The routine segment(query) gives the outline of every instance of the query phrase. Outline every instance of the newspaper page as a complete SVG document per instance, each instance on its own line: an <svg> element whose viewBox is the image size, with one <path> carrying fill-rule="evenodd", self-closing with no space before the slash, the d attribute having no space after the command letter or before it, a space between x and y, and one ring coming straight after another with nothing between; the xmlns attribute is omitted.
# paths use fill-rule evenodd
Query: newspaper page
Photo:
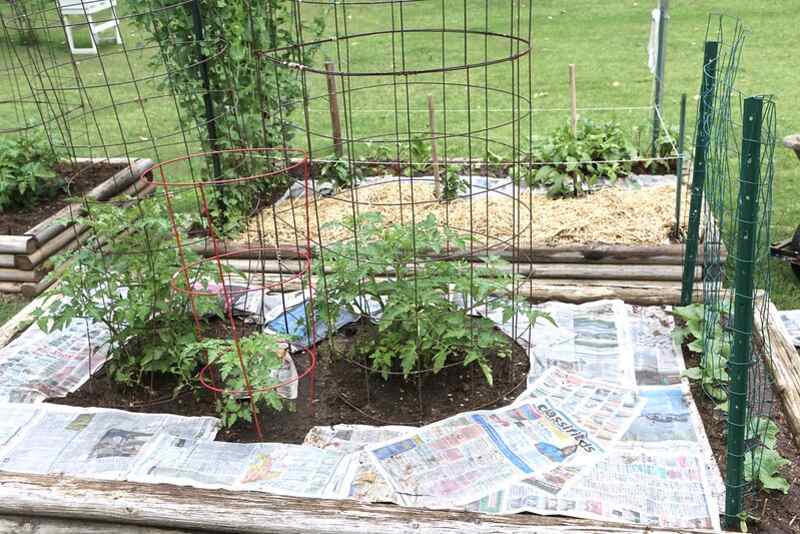
<svg viewBox="0 0 800 534"><path fill-rule="evenodd" d="M251 443L247 444L205 441L162 434L150 448L153 452L137 465L129 480L148 483L165 483L198 487L265 492L291 496L329 498L338 496L342 482L353 458L350 454L307 446L275 443Z"/></svg>
<svg viewBox="0 0 800 534"><path fill-rule="evenodd" d="M568 415L557 409L546 399L531 399L515 405L491 411L468 412L420 428L408 437L395 439L366 449L378 472L385 477L397 494L401 504L442 508L466 505L494 492L509 484L553 469L562 464L589 465L598 461L604 453L602 446L584 429L574 423Z"/></svg>
<svg viewBox="0 0 800 534"><path fill-rule="evenodd" d="M795 346L800 347L800 310L789 310L779 312L780 319L789 335L789 339Z"/></svg>
<svg viewBox="0 0 800 534"><path fill-rule="evenodd" d="M355 454L355 460L342 485L339 497L367 502L397 503L397 498L393 489L378 472L363 449L367 446L400 437L406 437L418 429L412 427L395 425L378 427L366 425L337 425L328 427L322 426L313 427L306 436L304 445L317 447L323 449Z"/></svg>
<svg viewBox="0 0 800 534"><path fill-rule="evenodd" d="M19 431L19 437L0 453L0 469L8 471L42 474L63 474L96 478L123 479L156 435L165 431L180 436L208 440L215 436L219 420L209 417L185 417L162 414L143 414L97 408L83 409L47 404L39 404L39 415ZM18 410L15 406L9 405L12 411Z"/></svg>
<svg viewBox="0 0 800 534"><path fill-rule="evenodd" d="M613 385L588 380L556 368L550 368L527 390L519 397L518 402L530 397L547 398L558 408L569 414L577 425L589 431L606 450L611 449L627 430L642 411L645 401L639 398L637 390L618 387ZM585 466L573 465L560 465L554 469L528 478L526 482L551 495L557 495L566 487L572 484L575 479L583 470Z"/></svg>
<svg viewBox="0 0 800 534"><path fill-rule="evenodd" d="M62 397L77 390L95 372L104 364L108 355L108 345L109 333L105 326L87 319L75 318L64 329L46 333L35 324L26 329L21 335L0 350L0 374L4 390L14 389L19 391L2 393L2 398L9 401L41 400L41 395L48 397ZM37 391L42 394L24 393L24 390Z"/></svg>
<svg viewBox="0 0 800 534"><path fill-rule="evenodd" d="M657 445L667 449L671 447L689 447L701 455L714 496L721 502L724 498L724 483L718 466L715 459L699 413L687 385L681 384L676 386L657 388L641 391L641 396L646 402L640 415L622 438L622 444L640 447Z"/></svg>
<svg viewBox="0 0 800 534"><path fill-rule="evenodd" d="M23 403L34 404L43 402L47 399L47 395L38 390L27 388L7 388L0 386L0 403Z"/></svg>
<svg viewBox="0 0 800 534"><path fill-rule="evenodd" d="M32 404L15 404L0 403L0 409L3 413L3 417L0 420L0 455L2 455L4 450L12 444L14 440L19 438L24 432L43 412L40 407Z"/></svg>
<svg viewBox="0 0 800 534"><path fill-rule="evenodd" d="M400 437L406 436L418 429L414 427L397 425L381 426L376 426L352 424L342 424L330 426L316 426L311 429L306 436L303 444L323 449L349 453L361 451L367 446Z"/></svg>
<svg viewBox="0 0 800 534"><path fill-rule="evenodd" d="M653 449L637 448L612 450L602 461L582 475L574 485L557 496L547 494L526 482L515 484L468 507L470 511L507 514L527 512L546 515L563 515L596 520L655 525L666 527L719 529L719 513L708 482L703 460L698 454L688 449L657 447Z"/></svg>
<svg viewBox="0 0 800 534"><path fill-rule="evenodd" d="M634 355L636 383L641 387L674 385L681 383L681 374L684 369L682 353L673 340L672 335L675 325L673 316L660 307L629 306L627 308L630 319L628 323L631 328L634 345Z"/></svg>
<svg viewBox="0 0 800 534"><path fill-rule="evenodd" d="M556 327L546 321L538 321L534 327L533 341L534 345L531 355L531 368L528 384L533 383L542 371L554 366L585 378L630 387L635 385L633 354L633 343L628 325L628 314L624 302L617 300L601 300L579 305L551 302L546 303L541 307L555 319Z"/></svg>

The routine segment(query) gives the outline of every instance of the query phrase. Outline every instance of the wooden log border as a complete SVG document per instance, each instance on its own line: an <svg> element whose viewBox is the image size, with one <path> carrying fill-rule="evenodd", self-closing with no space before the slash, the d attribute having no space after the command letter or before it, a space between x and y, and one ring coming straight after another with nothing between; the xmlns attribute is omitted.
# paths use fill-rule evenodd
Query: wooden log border
<svg viewBox="0 0 800 534"><path fill-rule="evenodd" d="M755 342L759 346L769 343L771 351L769 357L764 355L765 362L771 373L775 387L782 402L787 419L796 444L800 448L800 355L794 346L790 336L782 322L777 309L772 302L767 302L768 320L766 328L759 313L754 314L754 328ZM762 305L757 305L756 310L760 309ZM762 293L759 299L764 298Z"/></svg>
<svg viewBox="0 0 800 534"><path fill-rule="evenodd" d="M431 510L380 504L363 504L355 501L314 499L279 496L261 493L202 489L167 485L81 479L48 475L3 473L0 489L0 514L73 520L195 531L253 534L397 534L403 533L426 534L509 534L513 533L568 534L610 533L625 534L717 534L714 530L664 528L620 523L605 523L580 519L524 514L501 516L464 512Z"/></svg>
<svg viewBox="0 0 800 534"><path fill-rule="evenodd" d="M46 276L54 267L49 260L57 254L72 250L82 244L82 237L88 229L82 225L76 225L74 219L86 212L82 204L71 204L34 226L21 236L12 236L0 235L0 292L21 293L29 298L35 297L52 284L52 277ZM88 192L84 198L102 202L121 194L140 197L148 196L155 187L147 178L147 173L153 165L153 161L146 159L93 159L81 158L77 162L124 164L128 165Z"/></svg>

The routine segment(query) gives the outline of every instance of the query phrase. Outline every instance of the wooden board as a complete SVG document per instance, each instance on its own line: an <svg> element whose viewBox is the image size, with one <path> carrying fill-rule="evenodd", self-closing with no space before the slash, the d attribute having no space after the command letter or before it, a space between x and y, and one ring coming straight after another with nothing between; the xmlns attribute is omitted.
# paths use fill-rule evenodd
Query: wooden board
<svg viewBox="0 0 800 534"><path fill-rule="evenodd" d="M18 514L24 511L25 515L183 529L195 529L247 534L453 534L457 533L486 534L534 533L539 534L588 534L592 533L641 534L709 534L716 531L708 530L661 528L637 525L602 523L578 519L522 514L506 516L495 516L472 513L405 508L389 505L278 496L261 493L202 489L164 485L149 485L118 481L86 480L46 475L31 475L4 473L0 487L0 514Z"/></svg>
<svg viewBox="0 0 800 534"><path fill-rule="evenodd" d="M9 515L0 517L0 534L190 534L185 530L163 529L143 526L127 525L116 523L99 522L80 520L67 520L42 517L31 517Z"/></svg>
<svg viewBox="0 0 800 534"><path fill-rule="evenodd" d="M577 263L598 264L683 265L684 245L645 246L603 245L572 246L550 247L518 248L507 250L492 251L491 254L498 256L507 261L526 263ZM219 251L230 259L246 259L250 258L271 259L281 258L290 259L303 256L297 246L289 244L273 247L255 248L257 244L235 241L219 242ZM192 249L206 257L212 257L215 252L209 240L198 240L192 244ZM438 257L445 259L483 259L485 254L478 252L471 256L468 251L454 251ZM421 251L418 256L426 258L434 258L438 256ZM698 252L698 264L702 263L704 252L701 248ZM726 258L726 252L720 260L724 262Z"/></svg>
<svg viewBox="0 0 800 534"><path fill-rule="evenodd" d="M759 313L754 313L754 331L757 344L763 347L765 342L769 343L770 353L765 355L764 360L771 372L775 386L783 403L786 415L795 441L800 448L800 355L795 347L779 316L777 308L769 301L768 306L769 323L766 329L768 339L765 340L762 334L764 327ZM756 306L757 311L761 306Z"/></svg>
<svg viewBox="0 0 800 534"><path fill-rule="evenodd" d="M681 281L683 269L681 265L596 265L574 264L525 264L515 263L513 269L515 273L528 278L548 279L625 280L664 281ZM222 259L223 264L239 271L250 273L297 273L303 269L303 262L298 260ZM695 280L702 280L702 267L695 267ZM513 267L509 264L500 268L503 272L511 272Z"/></svg>

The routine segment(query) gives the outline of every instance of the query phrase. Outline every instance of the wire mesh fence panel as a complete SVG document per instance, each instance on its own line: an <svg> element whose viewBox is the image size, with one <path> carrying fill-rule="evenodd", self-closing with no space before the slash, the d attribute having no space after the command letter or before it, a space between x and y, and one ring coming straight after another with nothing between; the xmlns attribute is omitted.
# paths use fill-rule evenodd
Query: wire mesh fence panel
<svg viewBox="0 0 800 534"><path fill-rule="evenodd" d="M773 153L776 140L776 122L775 105L769 97L744 97L736 90L736 78L747 31L738 19L714 15L710 20L707 35L707 49L713 52L704 67L704 82L701 96L696 148L700 150L702 181L694 183L692 211L693 221L702 229L705 272L703 280L704 319L700 373L704 391L721 409L716 413L726 421L726 518L729 526L736 527L750 515L757 516L760 504L751 499L760 485L770 486L769 477L774 474L777 427L771 419L776 401L765 362L770 360L768 303L770 286L769 233L774 167ZM704 196L701 218L694 210L698 205L697 186ZM727 264L722 254L728 253Z"/></svg>

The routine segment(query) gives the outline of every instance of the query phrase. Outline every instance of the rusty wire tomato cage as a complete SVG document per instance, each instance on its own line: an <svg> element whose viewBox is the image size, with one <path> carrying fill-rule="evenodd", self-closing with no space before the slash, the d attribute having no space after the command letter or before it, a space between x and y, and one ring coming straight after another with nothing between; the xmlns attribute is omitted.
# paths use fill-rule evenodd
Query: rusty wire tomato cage
<svg viewBox="0 0 800 534"><path fill-rule="evenodd" d="M263 436L254 394L277 390L308 377L310 381L310 393L314 394L314 376L317 363L315 314L308 315L307 334L310 342L304 350L309 360L308 366L294 377L266 387L255 387L241 347L241 333L234 314L234 300L244 294L257 293L262 296L274 292L285 293L287 285L308 283L308 291L303 291L305 309L313 309L313 288L311 284L312 246L310 238L304 234L304 246L298 241L292 251L293 258L300 268L275 282L259 281L257 276L246 276L244 289L239 276L236 286L225 262L244 253L257 256L276 252L275 248L261 241L255 243L249 236L245 242L227 239L223 212L214 209L214 202L225 199L224 188L259 181L267 182L275 181L290 174L301 174L304 193L308 191L310 177L307 153L303 150L288 148L240 148L195 153L158 163L149 169L156 187L163 189L164 204L178 251L180 267L171 278L170 284L173 292L185 295L191 306L197 340L203 341L201 306L197 305L199 298L222 297L225 318L241 370L245 388L241 390L233 390L221 386L215 368L217 361L208 358L198 376L202 386L216 395L224 395L249 399L253 423L259 438ZM248 176L237 176L234 168L227 169L234 177L205 179L191 171L192 181L175 179L175 173L183 173L187 167L204 164L213 158L224 158L229 161L239 158L248 160L251 169L254 162L264 161L265 170ZM193 193L198 216L194 222L203 224L204 241L211 246L208 254L198 260L190 260L189 249L194 254L198 240L184 237L188 234L178 196ZM213 266L213 274L217 279L217 289L198 288L193 273L200 272L209 264ZM307 219L310 208L308 200L304 207ZM287 337L279 340L288 344L291 340Z"/></svg>

